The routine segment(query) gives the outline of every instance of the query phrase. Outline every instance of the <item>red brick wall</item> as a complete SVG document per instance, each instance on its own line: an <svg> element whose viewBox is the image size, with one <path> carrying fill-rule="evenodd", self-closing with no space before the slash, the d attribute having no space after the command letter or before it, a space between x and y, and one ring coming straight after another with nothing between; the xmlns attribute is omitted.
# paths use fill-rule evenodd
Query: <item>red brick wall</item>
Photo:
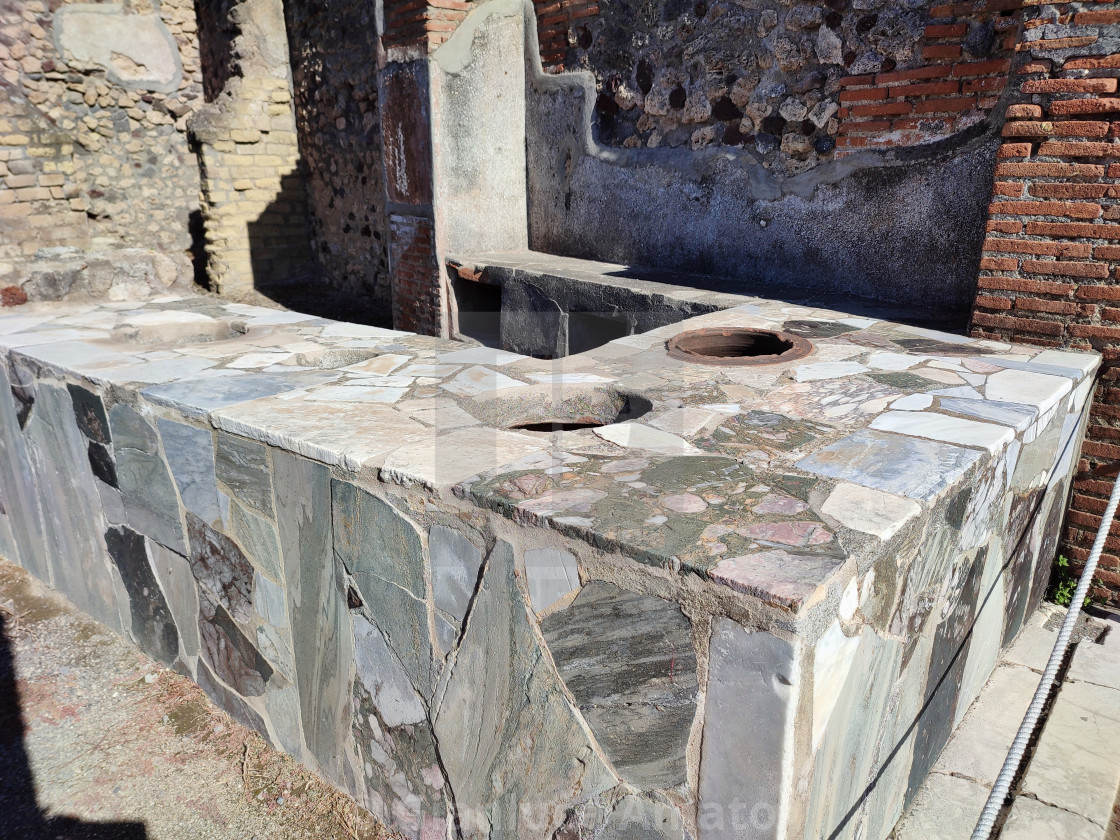
<svg viewBox="0 0 1120 840"><path fill-rule="evenodd" d="M448 40L475 4L461 0L385 0L385 30L381 42L390 65L381 73L380 96L381 135L386 195L391 212L388 233L389 281L394 328L432 335L447 334L444 300L444 283L440 269L440 228L433 222L432 145L428 69L423 57Z"/></svg>
<svg viewBox="0 0 1120 840"><path fill-rule="evenodd" d="M841 78L837 157L863 150L910 146L951 135L989 116L1007 86L1021 22L1023 0L981 0L977 2L932 6L920 49L922 64L914 68ZM968 59L962 43L977 26L991 26L994 40L991 53L983 60Z"/></svg>
<svg viewBox="0 0 1120 840"><path fill-rule="evenodd" d="M565 68L564 63L570 40L575 38L576 22L599 14L599 6L597 0L534 0L542 64L547 72L562 72Z"/></svg>
<svg viewBox="0 0 1120 840"><path fill-rule="evenodd" d="M413 46L423 44L431 51L447 40L475 4L462 0L386 0L384 5L385 27L382 43L385 48Z"/></svg>
<svg viewBox="0 0 1120 840"><path fill-rule="evenodd" d="M1120 4L1078 3L1056 6L1057 18L1040 18L1048 27L1043 38L1020 42L1017 50L1029 58L1017 71L1015 102L1008 107L990 207L972 328L973 335L1051 346L1100 350L1104 362L1066 524L1064 553L1079 563L1087 558L1111 484L1106 468L1120 462L1120 192L1120 97L1117 93L1120 54L1100 55L1097 36L1120 23ZM1114 524L1100 567L1095 595L1120 604L1120 525ZM1024 38L1037 28L1035 19L1025 21Z"/></svg>

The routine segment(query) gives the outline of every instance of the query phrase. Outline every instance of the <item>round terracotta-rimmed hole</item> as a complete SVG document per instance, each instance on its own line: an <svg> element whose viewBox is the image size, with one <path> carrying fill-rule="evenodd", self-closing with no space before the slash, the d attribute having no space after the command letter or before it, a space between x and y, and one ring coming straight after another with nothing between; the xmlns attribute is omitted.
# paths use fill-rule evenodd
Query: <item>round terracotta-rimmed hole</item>
<svg viewBox="0 0 1120 840"><path fill-rule="evenodd" d="M714 365L763 365L796 360L812 353L812 345L808 340L790 333L748 328L704 328L679 334L665 343L670 357L694 363Z"/></svg>

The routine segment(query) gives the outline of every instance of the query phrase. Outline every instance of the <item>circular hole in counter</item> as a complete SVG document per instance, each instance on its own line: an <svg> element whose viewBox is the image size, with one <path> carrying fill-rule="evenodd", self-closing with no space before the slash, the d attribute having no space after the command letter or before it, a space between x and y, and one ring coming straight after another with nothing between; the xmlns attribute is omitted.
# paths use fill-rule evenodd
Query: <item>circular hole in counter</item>
<svg viewBox="0 0 1120 840"><path fill-rule="evenodd" d="M720 328L716 327L686 331L675 336L666 343L668 355L673 358L698 364L721 365L761 365L792 361L803 358L812 352L812 345L807 339L790 333L748 328Z"/></svg>
<svg viewBox="0 0 1120 840"><path fill-rule="evenodd" d="M535 411L520 413L514 421L503 424L505 428L526 432L551 433L596 428L638 418L652 411L654 405L646 398L638 395L607 391L587 393L566 400L546 401Z"/></svg>

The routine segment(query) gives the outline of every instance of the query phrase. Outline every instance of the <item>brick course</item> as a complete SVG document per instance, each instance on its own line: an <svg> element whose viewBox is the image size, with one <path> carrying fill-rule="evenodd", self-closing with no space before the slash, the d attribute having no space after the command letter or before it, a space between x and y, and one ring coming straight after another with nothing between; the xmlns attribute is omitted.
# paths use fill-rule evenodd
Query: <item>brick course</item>
<svg viewBox="0 0 1120 840"><path fill-rule="evenodd" d="M1120 55L1077 55L1076 50L1096 44L1096 35L1031 39L1034 10L1027 10L1023 39L1015 51L1029 58L1019 68L1003 131L1004 140L996 173L972 323L973 335L1042 345L1099 350L1105 358L1064 532L1063 552L1077 564L1085 561L1111 484L1106 469L1120 462L1120 390L1110 385L1120 377L1120 307L1108 305L1120 300L1120 245L1110 244L1120 239L1120 189L1118 185L1120 148L1116 130L1120 101L1115 95ZM1061 20L1076 26L1113 26L1120 18L1118 4L1078 3L1060 5ZM1112 551L1103 557L1093 595L1120 605L1120 526L1113 527Z"/></svg>

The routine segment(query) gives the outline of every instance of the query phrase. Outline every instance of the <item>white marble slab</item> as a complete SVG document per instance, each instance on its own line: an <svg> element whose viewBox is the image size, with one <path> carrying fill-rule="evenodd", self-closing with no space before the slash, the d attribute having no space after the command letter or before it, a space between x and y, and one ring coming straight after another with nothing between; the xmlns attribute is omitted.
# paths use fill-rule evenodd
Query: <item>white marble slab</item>
<svg viewBox="0 0 1120 840"><path fill-rule="evenodd" d="M876 418L871 424L871 428L967 446L984 448L993 454L999 451L1014 439L1014 431L1006 427L929 412L914 413L889 411Z"/></svg>
<svg viewBox="0 0 1120 840"><path fill-rule="evenodd" d="M446 363L483 364L499 366L526 359L530 357L494 348L480 346L439 354L438 361Z"/></svg>
<svg viewBox="0 0 1120 840"><path fill-rule="evenodd" d="M700 454L699 450L682 438L669 432L639 423L628 422L604 426L592 429L595 434L603 439L627 448L636 448L669 455Z"/></svg>
<svg viewBox="0 0 1120 840"><path fill-rule="evenodd" d="M441 385L444 390L463 396L475 396L522 387L527 387L527 383L521 382L498 372L479 366L475 366L461 372L450 381Z"/></svg>
<svg viewBox="0 0 1120 840"><path fill-rule="evenodd" d="M873 535L884 541L889 539L909 521L921 514L921 506L913 500L859 485L841 482L830 494L821 509L823 514L832 518L850 529Z"/></svg>
<svg viewBox="0 0 1120 840"><path fill-rule="evenodd" d="M869 370L866 366L857 362L838 361L834 362L824 362L799 366L794 374L798 382L808 382L856 375Z"/></svg>
<svg viewBox="0 0 1120 840"><path fill-rule="evenodd" d="M1006 369L989 376L984 395L988 400L1034 405L1042 413L1056 405L1060 399L1072 390L1072 381L1065 377L1011 369Z"/></svg>
<svg viewBox="0 0 1120 840"><path fill-rule="evenodd" d="M456 430L442 435L426 434L423 439L395 449L385 458L380 470L380 479L405 485L418 484L433 488L455 485L468 478L502 466L532 453L545 450L548 445L547 439L496 429L474 427Z"/></svg>

